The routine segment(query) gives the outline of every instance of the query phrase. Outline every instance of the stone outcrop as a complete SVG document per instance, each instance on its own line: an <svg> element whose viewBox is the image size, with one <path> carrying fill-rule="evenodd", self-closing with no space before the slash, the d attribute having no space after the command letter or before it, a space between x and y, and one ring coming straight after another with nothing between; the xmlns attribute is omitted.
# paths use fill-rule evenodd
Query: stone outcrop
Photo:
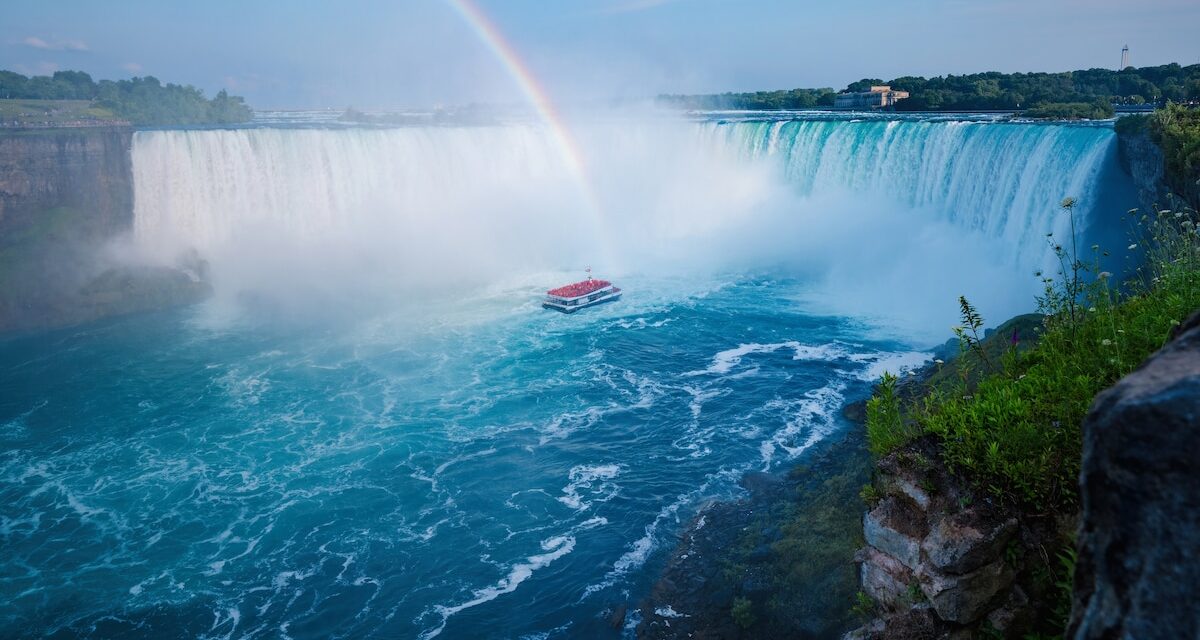
<svg viewBox="0 0 1200 640"><path fill-rule="evenodd" d="M133 221L132 130L128 126L0 131L0 332L46 328L84 323L104 317L160 309L198 301L210 293L202 260L192 255L175 267L129 264L107 249L113 240L131 230Z"/></svg>
<svg viewBox="0 0 1200 640"><path fill-rule="evenodd" d="M924 439L887 456L879 462L876 483L884 495L862 519L866 545L858 554L862 591L880 606L882 616L846 637L864 639L897 638L969 638L985 625L995 629L1019 629L1028 617L1029 600L1015 583L1017 568L1010 565L1006 552L1016 539L1019 527L1016 517L986 501L974 502L969 494L944 467L932 442Z"/></svg>
<svg viewBox="0 0 1200 640"><path fill-rule="evenodd" d="M59 129L7 132L0 135L0 241L22 236L39 227L46 212L63 208L81 210L84 214L75 223L88 227L76 231L107 237L128 229L132 223L133 203L132 167L130 153L132 129L127 127Z"/></svg>
<svg viewBox="0 0 1200 640"><path fill-rule="evenodd" d="M1072 621L1067 636L1079 640L1098 638L1200 638L1200 608L1196 600L1200 582L1200 418L1200 313L1179 327L1175 338L1134 372L1097 397L1085 421L1081 481L1082 516L1079 536Z"/></svg>

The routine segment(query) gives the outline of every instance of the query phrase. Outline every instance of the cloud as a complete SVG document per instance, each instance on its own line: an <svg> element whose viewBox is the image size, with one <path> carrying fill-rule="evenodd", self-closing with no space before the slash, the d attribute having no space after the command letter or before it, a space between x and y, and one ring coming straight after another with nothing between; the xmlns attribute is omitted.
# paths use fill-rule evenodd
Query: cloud
<svg viewBox="0 0 1200 640"><path fill-rule="evenodd" d="M81 40L75 40L71 39L63 40L49 40L35 36L28 36L21 41L21 44L32 48L50 51L90 51L87 43Z"/></svg>

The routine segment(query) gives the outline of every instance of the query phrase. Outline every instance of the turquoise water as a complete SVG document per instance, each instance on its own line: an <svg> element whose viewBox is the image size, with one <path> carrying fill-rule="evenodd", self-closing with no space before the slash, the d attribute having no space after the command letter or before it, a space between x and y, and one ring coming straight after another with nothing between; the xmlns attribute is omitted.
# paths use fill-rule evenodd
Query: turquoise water
<svg viewBox="0 0 1200 640"><path fill-rule="evenodd" d="M847 426L839 414L844 402L866 396L872 380L925 359L919 347L948 338L958 294L969 293L991 321L1029 310L1047 254L1044 234L1070 226L1054 203L1076 195L1089 221L1129 206L1093 195L1118 172L1111 128L914 118L857 122L840 116L788 121L601 123L579 129L588 185L565 168L557 140L540 126L147 131L134 136L135 220L128 255L168 262L182 249L209 259L215 298L190 309L0 340L0 636L263 638L610 638L609 612L645 597L682 527L710 500L737 497L744 472L785 470ZM597 271L625 290L623 300L565 317L539 308L539 292L579 276L585 263L607 253ZM595 193L599 216L577 215L580 185Z"/></svg>
<svg viewBox="0 0 1200 640"><path fill-rule="evenodd" d="M0 558L0 626L9 637L34 629L54 637L427 637L482 638L600 635L612 606L644 595L681 525L708 499L737 496L736 480L747 470L781 468L844 424L838 413L844 399L862 396L878 371L922 359L901 345L865 339L866 329L844 318L811 315L790 299L804 288L794 282L734 277L703 292L672 299L670 284L626 280L627 300L567 316L537 309L534 290L452 304L457 321L417 331L401 317L323 327L245 321L214 327L203 307L0 342L0 531L6 552Z"/></svg>

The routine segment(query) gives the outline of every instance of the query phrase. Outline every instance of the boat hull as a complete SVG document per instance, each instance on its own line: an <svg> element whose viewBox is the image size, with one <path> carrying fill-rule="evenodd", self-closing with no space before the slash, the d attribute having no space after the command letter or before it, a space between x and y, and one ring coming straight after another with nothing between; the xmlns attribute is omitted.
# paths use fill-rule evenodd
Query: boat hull
<svg viewBox="0 0 1200 640"><path fill-rule="evenodd" d="M592 300L581 301L576 304L568 305L549 300L543 302L543 308L550 309L568 314L573 313L579 310L617 300L621 297L621 291L614 291Z"/></svg>

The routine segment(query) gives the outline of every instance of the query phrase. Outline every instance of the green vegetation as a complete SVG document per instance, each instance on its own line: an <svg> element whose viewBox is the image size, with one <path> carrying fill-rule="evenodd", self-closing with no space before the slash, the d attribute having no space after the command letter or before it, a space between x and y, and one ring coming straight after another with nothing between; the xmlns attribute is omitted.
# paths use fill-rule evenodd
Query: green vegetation
<svg viewBox="0 0 1200 640"><path fill-rule="evenodd" d="M1009 503L1042 513L1074 505L1081 454L1081 422L1094 396L1126 374L1167 341L1173 327L1200 305L1200 240L1196 233L1196 213L1160 211L1139 219L1143 237L1129 246L1129 251L1145 250L1146 264L1122 290L1100 264L1105 255L1094 245L1089 259L1081 255L1073 237L1060 242L1048 237L1061 264L1058 277L1043 277L1044 291L1038 303L1045 316L1038 344L1021 352L1016 332L1001 359L990 355L1003 334L981 342L977 331L984 321L966 300L962 300L963 327L958 331L962 353L952 364L957 376L930 386L923 399L904 405L885 381L872 401L878 409L868 412L867 433L873 453L889 452L922 432L938 435L945 462L983 491ZM1075 216L1073 199L1062 203L1063 215Z"/></svg>
<svg viewBox="0 0 1200 640"><path fill-rule="evenodd" d="M877 456L881 456L916 438L921 432L911 421L905 419L901 412L901 401L896 392L897 377L889 373L885 373L874 395L867 402L867 421L868 441L871 452Z"/></svg>
<svg viewBox="0 0 1200 640"><path fill-rule="evenodd" d="M1200 208L1200 109L1190 109L1177 104L1169 104L1163 109L1155 112L1153 118L1148 118L1149 132L1153 141L1163 150L1165 175L1169 186L1193 207Z"/></svg>
<svg viewBox="0 0 1200 640"><path fill-rule="evenodd" d="M714 580L714 588L731 588L736 598L731 615L738 621L737 599L749 601L741 609L753 614L752 624L743 637L754 638L793 637L838 637L854 624L857 615L844 604L860 589L857 567L848 560L862 544L858 493L869 478L870 455L860 437L849 437L825 450L810 466L797 467L787 474L789 487L768 503L756 504L753 516L721 559L723 569Z"/></svg>
<svg viewBox="0 0 1200 640"><path fill-rule="evenodd" d="M163 84L156 78L149 76L117 81L102 80L96 83L88 74L77 71L59 71L50 76L27 77L10 71L0 70L0 121L24 124L55 125L68 121L118 119L128 121L135 125L176 125L237 123L248 121L253 113L240 97L230 95L223 90L210 100L205 98L202 91L190 85Z"/></svg>
<svg viewBox="0 0 1200 640"><path fill-rule="evenodd" d="M1041 103L1024 111L1022 115L1029 118L1042 119L1069 120L1080 119L1105 119L1113 117L1115 113L1114 109L1110 103L1102 99L1087 103L1080 102L1064 103Z"/></svg>
<svg viewBox="0 0 1200 640"><path fill-rule="evenodd" d="M863 79L847 86L846 91L865 91L872 85L889 85L894 89L910 92L910 97L898 102L895 107L897 111L955 111L992 110L1015 111L1036 105L1040 108L1061 104L1093 105L1099 102L1118 105L1137 105L1166 102L1200 102L1200 64L1185 66L1174 63L1155 67L1127 68L1120 71L1093 69L1054 73L1023 73L1007 74L996 72L932 77L905 76L886 81L876 78ZM797 89L790 91L782 91L695 96L660 96L659 101L670 106L700 109L797 109L833 105L833 95L829 89ZM1064 117L1090 117L1068 115Z"/></svg>
<svg viewBox="0 0 1200 640"><path fill-rule="evenodd" d="M735 623L743 629L749 629L757 622L754 612L752 603L748 598L742 597L738 597L734 599L731 609L731 615Z"/></svg>
<svg viewBox="0 0 1200 640"><path fill-rule="evenodd" d="M117 116L110 110L95 105L89 100L50 100L14 99L12 100L0 100L0 123L18 122L23 123L43 123L63 125L74 122L95 122L117 120Z"/></svg>

